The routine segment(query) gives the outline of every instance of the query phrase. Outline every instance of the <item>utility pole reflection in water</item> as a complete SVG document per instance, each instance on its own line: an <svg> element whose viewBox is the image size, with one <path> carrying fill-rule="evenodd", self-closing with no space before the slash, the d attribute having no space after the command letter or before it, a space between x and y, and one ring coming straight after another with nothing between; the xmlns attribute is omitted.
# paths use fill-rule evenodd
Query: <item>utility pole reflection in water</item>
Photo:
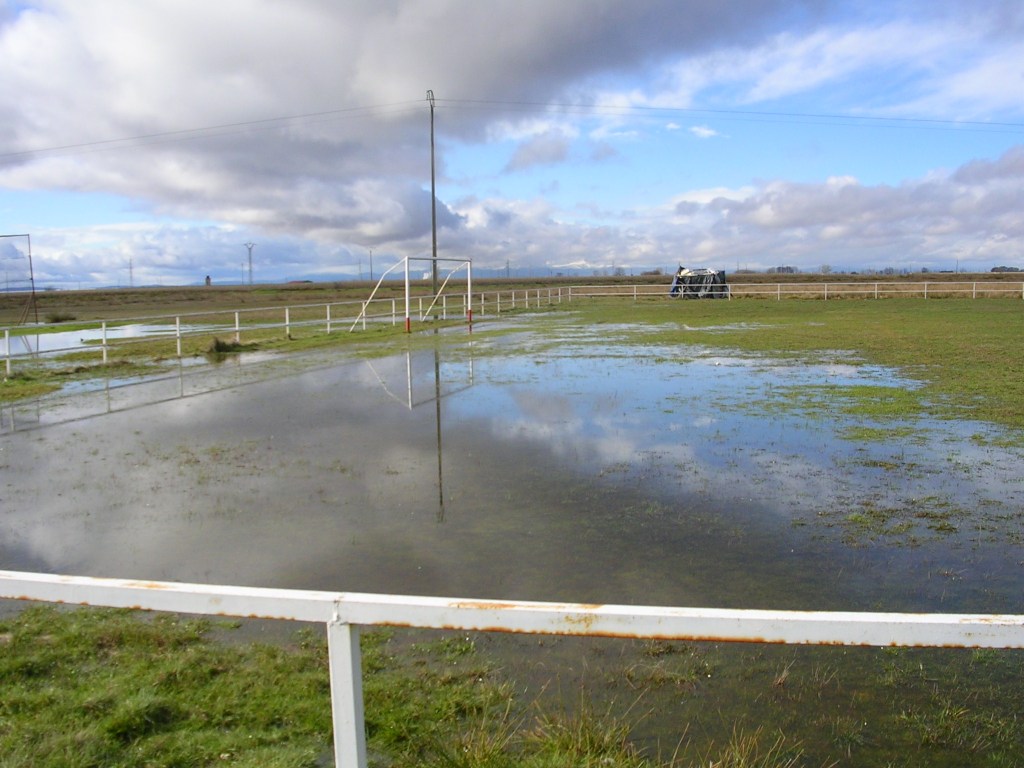
<svg viewBox="0 0 1024 768"><path fill-rule="evenodd" d="M437 449L439 503L437 518L438 523L444 522L445 515L443 485L442 437L441 414L441 389L440 366L440 353L438 347L435 343L434 353L435 402ZM440 330L435 328L434 331L436 335Z"/></svg>
<svg viewBox="0 0 1024 768"><path fill-rule="evenodd" d="M440 345L436 344L433 351L433 364L434 386L432 395L418 400L414 391L413 354L408 349L405 354L406 392L405 398L399 397L389 386L385 377L380 374L370 360L364 361L389 396L410 410L420 407L433 400L435 408L435 418L438 476L438 509L436 517L438 522L445 522L445 499L443 485L443 449L442 410L441 403L442 399L459 393L473 386L474 380L474 371L472 353L469 358L466 381L454 382L447 392L442 393L441 359ZM434 334L439 335L441 330L435 327Z"/></svg>

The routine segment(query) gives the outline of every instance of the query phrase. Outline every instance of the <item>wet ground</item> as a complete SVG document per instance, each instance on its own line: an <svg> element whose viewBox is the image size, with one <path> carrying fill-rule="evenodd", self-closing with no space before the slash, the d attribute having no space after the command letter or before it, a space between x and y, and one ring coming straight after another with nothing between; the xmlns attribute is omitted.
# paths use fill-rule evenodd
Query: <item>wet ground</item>
<svg viewBox="0 0 1024 768"><path fill-rule="evenodd" d="M1023 582L1021 450L991 425L910 418L874 420L821 400L821 388L912 388L918 385L892 372L846 359L778 360L684 346L670 348L595 346L592 339L570 335L558 345L525 332L506 336L446 336L441 345L370 361L347 359L339 353L244 357L213 366L171 368L158 380L102 382L94 388L0 410L0 569L247 585L467 597L723 607L1019 613Z"/></svg>
<svg viewBox="0 0 1024 768"><path fill-rule="evenodd" d="M803 387L914 387L890 371L838 361L798 362L713 354L701 349L595 348L575 341L535 348L526 337L462 341L369 362L329 358L252 358L203 369L172 369L158 381L105 383L97 389L3 410L0 568L108 576L340 590L504 598L759 608L1016 611L1022 582L1020 451L1000 446L998 431L981 424L924 421L874 422L842 413L793 407ZM870 430L870 440L851 439L851 429Z"/></svg>

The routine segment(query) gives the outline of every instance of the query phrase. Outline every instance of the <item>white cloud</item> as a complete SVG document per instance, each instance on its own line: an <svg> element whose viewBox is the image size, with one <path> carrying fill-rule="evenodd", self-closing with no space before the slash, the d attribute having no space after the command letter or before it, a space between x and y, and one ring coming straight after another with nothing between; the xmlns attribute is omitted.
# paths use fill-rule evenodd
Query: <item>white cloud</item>
<svg viewBox="0 0 1024 768"><path fill-rule="evenodd" d="M824 262L816 247L843 258L944 258L954 247L1010 261L1020 244L1020 152L960 150L906 174L903 186L857 183L868 175L837 160L798 177L736 165L700 172L699 160L727 142L680 142L682 126L699 139L720 136L716 118L656 110L662 106L735 110L788 105L803 111L925 116L1021 123L1021 11L1012 3L983 8L916 2L852 12L846 4L805 0L802 15L786 0L619 3L612 0L349 3L344 7L311 0L283 4L267 0L37 0L0 12L0 186L8 190L65 190L123 198L134 215L150 221L121 227L105 220L80 230L53 224L53 214L22 217L40 237L40 263L59 281L85 274L110 282L133 253L158 279L191 281L194 271L236 273L241 241L258 241L263 275L285 278L304 265L315 273L370 246L395 258L429 249L430 202L427 88L435 89L438 132L439 223L445 249L489 263L668 265L683 248L708 261ZM772 146L799 156L807 146Z"/></svg>
<svg viewBox="0 0 1024 768"><path fill-rule="evenodd" d="M701 125L696 125L689 129L691 134L700 139L709 139L720 135L719 132L707 126Z"/></svg>

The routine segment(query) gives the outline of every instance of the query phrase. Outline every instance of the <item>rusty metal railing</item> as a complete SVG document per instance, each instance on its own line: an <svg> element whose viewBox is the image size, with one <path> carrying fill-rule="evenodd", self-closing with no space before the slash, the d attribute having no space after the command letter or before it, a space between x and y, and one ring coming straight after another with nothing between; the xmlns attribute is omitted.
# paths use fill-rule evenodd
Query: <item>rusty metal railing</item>
<svg viewBox="0 0 1024 768"><path fill-rule="evenodd" d="M991 614L929 614L792 611L659 607L482 600L167 583L0 571L0 598L210 615L260 618L325 623L327 630L335 760L338 768L366 768L359 627L380 626L557 635L676 640L867 646L998 648L1024 648L1024 616Z"/></svg>

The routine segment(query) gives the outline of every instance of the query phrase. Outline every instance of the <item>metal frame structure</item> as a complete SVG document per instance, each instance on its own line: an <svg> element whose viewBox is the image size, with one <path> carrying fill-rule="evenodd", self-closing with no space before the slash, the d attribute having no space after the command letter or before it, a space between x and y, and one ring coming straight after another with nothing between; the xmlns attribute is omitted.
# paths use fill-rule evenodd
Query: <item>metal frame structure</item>
<svg viewBox="0 0 1024 768"><path fill-rule="evenodd" d="M27 255L29 270L29 282L30 288L29 295L29 299L18 322L19 325L26 322L30 312L35 312L34 320L38 324L38 307L36 299L36 291L34 277L34 271L31 248L31 238L30 234L0 234L0 239L5 238L26 238L27 242Z"/></svg>
<svg viewBox="0 0 1024 768"><path fill-rule="evenodd" d="M430 261L433 289L432 299L426 310L421 312L421 319L430 313L442 294L453 274L463 267L467 269L466 315L468 323L472 324L473 315L472 304L472 261L468 260L449 258L405 257L386 270L379 279L369 297L363 304L361 311L352 324L350 331L354 331L358 324L365 319L367 310L388 274L400 267L404 267L404 301L405 309L404 328L406 333L411 332L411 283L409 265L411 261ZM450 271L441 285L437 286L437 261L451 262L458 265Z"/></svg>
<svg viewBox="0 0 1024 768"><path fill-rule="evenodd" d="M405 266L405 332L411 332L411 320L410 303L411 299L409 265L409 261L432 261L432 284L435 286L431 303L421 315L421 319L429 314L454 273L464 266L467 270L467 295L466 311L467 321L472 325L472 262L468 260L445 258L437 258L436 256L430 259L419 257L408 257L404 258ZM453 262L457 265L446 276L443 283L437 288L437 261Z"/></svg>
<svg viewBox="0 0 1024 768"><path fill-rule="evenodd" d="M366 750L359 629L362 625L555 635L699 641L870 646L993 648L1024 648L1024 616L993 614L931 614L789 611L630 606L467 599L239 587L97 578L0 571L0 598L210 615L260 618L325 623L327 630L335 760L338 768L366 768Z"/></svg>

